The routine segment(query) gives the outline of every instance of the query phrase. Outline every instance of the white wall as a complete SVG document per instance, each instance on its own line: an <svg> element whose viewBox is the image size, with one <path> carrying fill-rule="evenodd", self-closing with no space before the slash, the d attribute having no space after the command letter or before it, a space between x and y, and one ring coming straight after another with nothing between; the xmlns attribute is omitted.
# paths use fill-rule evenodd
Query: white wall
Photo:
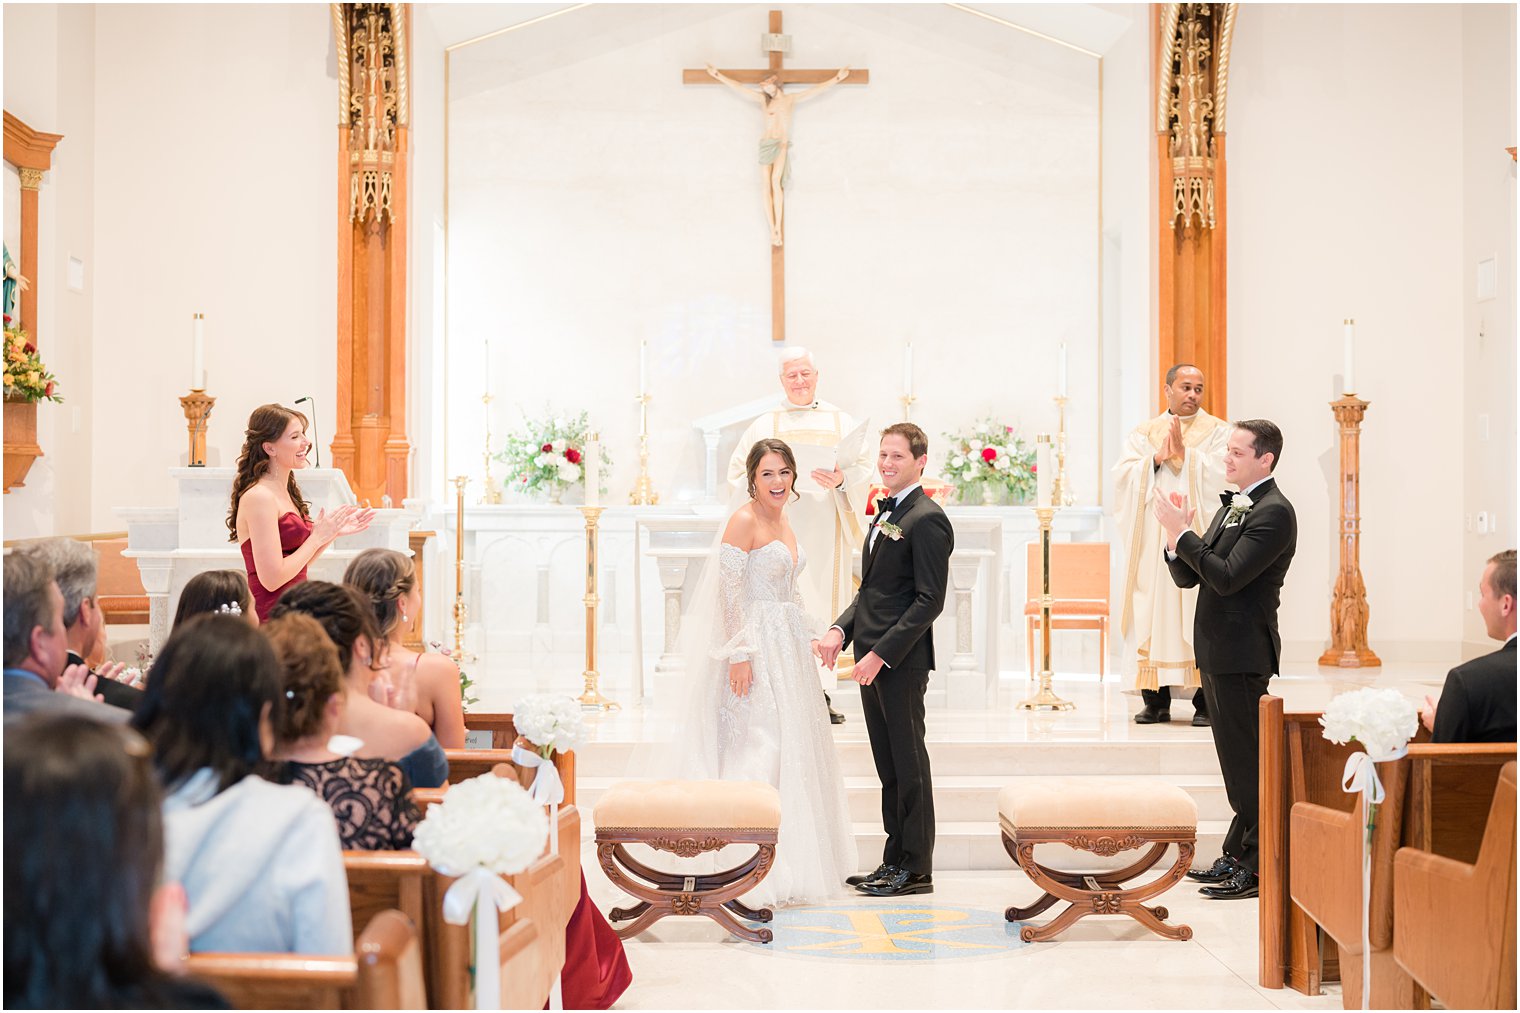
<svg viewBox="0 0 1520 1013"><path fill-rule="evenodd" d="M480 474L483 341L493 341L496 435L548 401L561 411L590 407L616 462L608 487L621 498L636 476L637 342L651 342L653 480L667 500L701 489L702 445L691 418L778 391L769 337L769 256L754 147L761 129L759 108L719 86L683 87L682 67L753 66L762 9L749 7L670 8L634 16L597 6L455 53L450 95L449 286L449 470ZM795 66L869 66L869 86L842 86L798 109L794 126L794 187L787 196L788 338L813 347L823 378L820 394L881 425L900 416L903 346L913 340L920 402L913 415L931 436L931 463L942 463L942 433L990 412L1021 424L1026 438L1053 426L1057 344L1071 342L1071 476L1086 503L1097 495L1097 61L950 9L926 5L890 9L801 5L784 8Z"/></svg>
<svg viewBox="0 0 1520 1013"><path fill-rule="evenodd" d="M1464 383L1460 414L1464 460L1462 566L1463 601L1474 592L1487 557L1516 545L1516 244L1515 161L1503 148L1516 144L1515 5L1467 5L1462 12L1462 71L1463 133L1462 368ZM1491 650L1479 613L1469 608L1464 614L1463 631L1465 654L1473 655ZM1478 301L1476 293L1477 262L1495 257L1498 286L1494 298ZM1486 535L1468 524L1481 511L1497 518Z"/></svg>
<svg viewBox="0 0 1520 1013"><path fill-rule="evenodd" d="M1286 444L1278 479L1300 518L1297 554L1285 588L1281 624L1290 657L1312 658L1329 643L1329 600L1337 569L1338 435L1327 403L1340 394L1342 318L1358 321L1358 392L1371 402L1361 442L1362 564L1371 610L1370 643L1387 660L1440 660L1451 656L1462 638L1463 540L1463 387L1457 361L1464 317L1463 84L1463 15L1455 6L1242 5L1236 30L1229 95L1230 406L1234 417L1269 417L1283 426ZM1500 468L1514 486L1514 452ZM1514 353L1513 318L1504 341Z"/></svg>
<svg viewBox="0 0 1520 1013"><path fill-rule="evenodd" d="M4 498L4 536L8 539L93 531L90 509L94 472L90 440L95 407L94 340L94 48L95 15L93 6L11 5L4 6L4 107L37 131L62 134L39 192L38 264L21 264L22 273L36 284L38 321L29 324L45 363L58 379L63 404L43 402L38 407L38 440L46 455L35 462L24 485ZM66 265L70 255L84 262L84 290L75 293L66 287ZM19 222L8 220L4 231L13 256L20 261ZM11 194L13 171L7 168L7 215L19 215L19 190Z"/></svg>

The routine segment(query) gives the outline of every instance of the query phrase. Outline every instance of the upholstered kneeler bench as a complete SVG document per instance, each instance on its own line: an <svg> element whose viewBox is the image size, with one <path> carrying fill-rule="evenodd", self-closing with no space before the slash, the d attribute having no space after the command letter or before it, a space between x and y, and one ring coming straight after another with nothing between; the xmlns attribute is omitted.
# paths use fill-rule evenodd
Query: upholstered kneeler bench
<svg viewBox="0 0 1520 1013"><path fill-rule="evenodd" d="M622 939L634 936L665 915L705 915L743 939L765 943L774 937L768 928L756 929L740 923L735 916L751 921L770 922L770 909L750 909L736 899L764 879L773 863L780 819L780 795L772 785L756 782L710 781L660 781L656 782L621 782L611 787L595 805L596 841L600 865L612 882L641 901L631 908L615 908L607 915L611 922L635 919L617 932ZM755 844L758 850L740 865L717 873L695 870L689 875L653 870L628 854L628 844L639 844L687 859L734 844Z"/></svg>
<svg viewBox="0 0 1520 1013"><path fill-rule="evenodd" d="M1008 786L1000 793L998 803L1001 832L1005 848L1044 895L1027 907L1009 907L1004 915L1008 921L1030 920L1063 899L1070 905L1044 926L1025 925L1020 932L1023 941L1048 941L1083 917L1092 914L1126 914L1162 936L1185 941L1193 936L1190 926L1164 924L1169 912L1162 906L1148 907L1141 903L1166 891L1183 878L1194 856L1198 807L1192 798L1178 786L1157 782L1074 777L1041 779ZM1042 844L1058 844L1107 858L1129 850L1148 849L1137 861L1118 870L1086 873L1053 868L1035 861L1035 848ZM1152 881L1132 887L1123 885L1152 869L1174 843L1178 854L1171 868Z"/></svg>

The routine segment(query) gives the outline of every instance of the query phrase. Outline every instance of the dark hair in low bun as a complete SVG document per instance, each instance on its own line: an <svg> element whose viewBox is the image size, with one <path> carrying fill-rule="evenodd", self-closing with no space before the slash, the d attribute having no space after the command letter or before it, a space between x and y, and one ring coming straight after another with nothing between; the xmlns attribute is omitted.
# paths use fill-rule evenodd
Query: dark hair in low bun
<svg viewBox="0 0 1520 1013"><path fill-rule="evenodd" d="M275 726L276 738L283 743L295 742L319 733L322 729L326 707L330 699L343 691L343 671L337 650L319 622L307 615L292 611L273 619L262 628L280 665L282 691L286 700Z"/></svg>

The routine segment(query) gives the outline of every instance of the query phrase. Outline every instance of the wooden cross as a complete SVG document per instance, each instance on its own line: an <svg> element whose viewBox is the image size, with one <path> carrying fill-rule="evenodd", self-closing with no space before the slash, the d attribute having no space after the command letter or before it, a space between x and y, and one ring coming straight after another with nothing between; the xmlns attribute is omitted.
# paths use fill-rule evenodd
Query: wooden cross
<svg viewBox="0 0 1520 1013"><path fill-rule="evenodd" d="M769 14L769 36L762 41L769 54L769 66L764 69L720 70L721 75L741 84L760 85L773 75L780 84L801 84L820 85L829 82L839 74L839 69L804 70L783 68L786 40L782 33L782 11L772 10ZM771 243L772 341L778 345L785 342L785 297L784 246L779 240ZM721 83L704 69L683 69L683 85L707 85ZM851 68L847 77L838 83L860 85L869 84L869 70Z"/></svg>

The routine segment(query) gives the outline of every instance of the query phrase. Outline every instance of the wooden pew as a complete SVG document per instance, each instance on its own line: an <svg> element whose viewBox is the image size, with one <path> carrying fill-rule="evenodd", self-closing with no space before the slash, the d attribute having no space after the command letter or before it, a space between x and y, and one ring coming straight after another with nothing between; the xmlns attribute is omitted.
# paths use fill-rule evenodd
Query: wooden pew
<svg viewBox="0 0 1520 1013"><path fill-rule="evenodd" d="M360 935L354 956L317 956L269 953L194 953L187 959L187 973L216 987L238 1009L416 1009L424 997L421 955L414 926L400 911L385 911L373 918Z"/></svg>
<svg viewBox="0 0 1520 1013"><path fill-rule="evenodd" d="M467 730L489 732L491 736L491 748L510 752L518 736L512 714L499 712L465 712L465 722ZM576 800L575 791L575 751L556 752L554 762L565 788L565 804L574 804Z"/></svg>
<svg viewBox="0 0 1520 1013"><path fill-rule="evenodd" d="M1293 859L1289 846L1289 814L1296 802L1309 802L1348 813L1356 801L1340 788L1345 759L1360 747L1333 744L1324 739L1318 720L1322 712L1285 712L1283 698L1267 695L1260 700L1259 837L1260 860L1259 877L1259 983L1266 988L1291 987L1308 995L1320 995L1322 981L1338 980L1338 955L1333 940L1321 940L1317 925L1291 898L1289 887Z"/></svg>
<svg viewBox="0 0 1520 1013"><path fill-rule="evenodd" d="M1338 946L1344 1007L1360 1008L1362 960L1370 960L1373 1008L1427 1008L1429 999L1394 959L1393 855L1401 845L1418 841L1435 850L1448 849L1451 857L1476 858L1489 808L1474 801L1492 795L1499 768L1515 756L1515 744L1440 745L1415 742L1405 758L1377 765L1385 791L1371 839L1370 952L1362 953L1360 921L1362 908L1361 861L1366 822L1360 795L1354 796L1350 812L1308 801L1295 802L1290 815L1290 852L1299 858L1289 869L1291 897ZM1418 803L1411 786L1422 785Z"/></svg>
<svg viewBox="0 0 1520 1013"><path fill-rule="evenodd" d="M1422 847L1405 847L1396 852L1394 870L1394 957L1400 967L1447 1008L1513 1009L1516 1005L1516 767L1513 761L1504 766L1498 778L1479 851L1471 863L1442 856Z"/></svg>

